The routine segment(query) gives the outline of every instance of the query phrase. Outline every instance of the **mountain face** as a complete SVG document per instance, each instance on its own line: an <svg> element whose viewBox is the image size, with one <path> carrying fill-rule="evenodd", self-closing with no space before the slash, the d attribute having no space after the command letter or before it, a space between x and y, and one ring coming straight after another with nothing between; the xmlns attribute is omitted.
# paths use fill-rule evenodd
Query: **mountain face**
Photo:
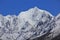
<svg viewBox="0 0 60 40"><path fill-rule="evenodd" d="M60 33L59 28L60 30L60 15L57 15L56 17L52 15L50 15L52 14L47 11L43 10L42 10L36 7L29 9L28 11L22 12L17 16L15 15L10 15L4 16L0 14L0 40L51 40L59 35Z"/></svg>

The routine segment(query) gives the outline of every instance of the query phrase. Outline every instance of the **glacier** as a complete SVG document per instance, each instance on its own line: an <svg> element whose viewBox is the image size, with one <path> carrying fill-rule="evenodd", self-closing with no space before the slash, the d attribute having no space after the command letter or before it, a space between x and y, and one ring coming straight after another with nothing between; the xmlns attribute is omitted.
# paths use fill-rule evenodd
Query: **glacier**
<svg viewBox="0 0 60 40"><path fill-rule="evenodd" d="M50 40L60 34L60 30L59 32L60 26L60 14L59 14L56 16L54 16L49 12L45 10L40 9L36 7L32 8L26 11L24 11L20 13L19 14L18 16L14 15L10 15L4 16L0 14L0 40L42 40L43 39L44 40ZM45 37L44 37L41 39L40 39L36 39L41 37L45 35ZM48 36L46 36L46 35L47 35ZM53 36L52 37L52 35L53 35ZM49 37L49 38L48 39L48 37Z"/></svg>

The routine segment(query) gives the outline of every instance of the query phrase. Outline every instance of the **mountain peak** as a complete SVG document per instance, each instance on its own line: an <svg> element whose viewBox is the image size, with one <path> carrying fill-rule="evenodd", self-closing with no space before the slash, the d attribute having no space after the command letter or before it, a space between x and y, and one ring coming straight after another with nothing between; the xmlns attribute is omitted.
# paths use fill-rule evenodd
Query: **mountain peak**
<svg viewBox="0 0 60 40"><path fill-rule="evenodd" d="M9 15L5 16L0 15L0 20L1 18L0 25L0 39L4 40L26 40L30 38L33 38L40 37L46 34L52 30L55 26L55 21L53 20L55 20L53 15L51 15L51 13L45 10L40 9L37 7L33 7L35 8L32 8L26 11L21 12L18 16L13 15ZM5 39L3 39L3 38L4 38Z"/></svg>

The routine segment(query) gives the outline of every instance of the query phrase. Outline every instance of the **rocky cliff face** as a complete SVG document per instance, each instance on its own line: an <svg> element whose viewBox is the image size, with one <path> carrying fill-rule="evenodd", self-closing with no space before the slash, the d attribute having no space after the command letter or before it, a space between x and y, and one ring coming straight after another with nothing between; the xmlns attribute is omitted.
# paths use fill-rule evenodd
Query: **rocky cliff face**
<svg viewBox="0 0 60 40"><path fill-rule="evenodd" d="M52 15L50 15L52 14L44 10L42 10L36 7L33 8L29 9L28 11L22 12L17 16L13 15L10 15L4 16L0 14L0 40L53 40L57 39L57 36L59 38L60 33L59 28L60 30L60 15L57 15L56 17Z"/></svg>

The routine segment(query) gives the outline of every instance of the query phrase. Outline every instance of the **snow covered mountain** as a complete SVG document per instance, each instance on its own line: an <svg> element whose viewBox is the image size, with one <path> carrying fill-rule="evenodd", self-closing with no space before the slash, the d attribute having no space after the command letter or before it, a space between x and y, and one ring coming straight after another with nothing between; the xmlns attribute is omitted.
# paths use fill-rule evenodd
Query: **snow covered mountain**
<svg viewBox="0 0 60 40"><path fill-rule="evenodd" d="M17 16L15 15L10 15L4 16L0 14L0 40L32 40L36 38L40 37L48 33L53 33L51 34L56 33L58 33L57 35L53 34L56 35L54 37L58 35L59 34L60 34L60 31L57 29L60 29L59 24L60 24L59 20L60 22L60 15L56 16L56 17L52 15L50 15L52 14L47 11L43 10L42 10L36 7L29 9L28 11L22 12ZM57 31L56 32L56 30L57 30ZM50 35L49 36L50 38Z"/></svg>

